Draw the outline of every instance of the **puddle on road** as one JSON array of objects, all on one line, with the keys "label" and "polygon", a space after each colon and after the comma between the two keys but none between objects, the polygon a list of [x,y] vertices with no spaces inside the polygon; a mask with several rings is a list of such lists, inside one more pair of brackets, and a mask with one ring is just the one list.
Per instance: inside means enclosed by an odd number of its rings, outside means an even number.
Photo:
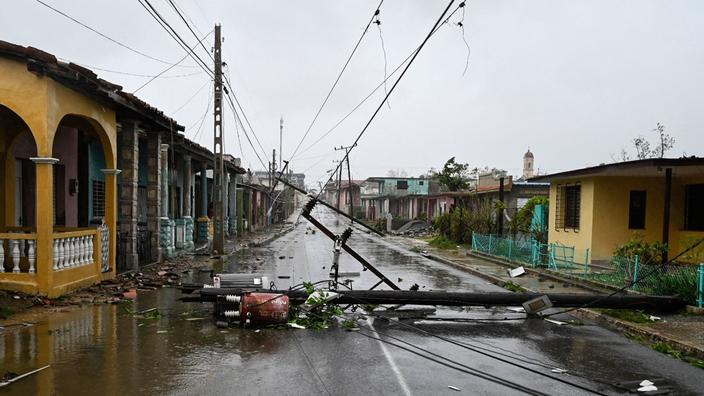
[{"label": "puddle on road", "polygon": [[[47,316],[42,322],[29,326],[16,326],[0,329],[0,376],[8,372],[21,374],[46,365],[52,367],[0,389],[0,395],[13,394],[31,395],[56,394],[78,395],[113,394],[151,394],[176,392],[209,375],[215,366],[235,371],[256,355],[273,354],[286,342],[278,337],[266,336],[267,329],[260,332],[245,331],[235,328],[224,330],[215,327],[211,318],[211,305],[205,304],[183,303],[177,300],[181,292],[176,289],[163,289],[158,291],[140,292],[136,301],[132,304],[98,305]],[[157,319],[140,319],[128,313],[126,308],[137,311],[148,309],[158,307],[161,317]]]}]

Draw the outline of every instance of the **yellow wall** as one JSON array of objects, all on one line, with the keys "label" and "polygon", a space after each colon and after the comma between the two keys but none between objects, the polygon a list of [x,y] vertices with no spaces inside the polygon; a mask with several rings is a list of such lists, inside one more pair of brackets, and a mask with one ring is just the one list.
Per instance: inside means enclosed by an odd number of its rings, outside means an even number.
[{"label": "yellow wall", "polygon": [[[53,140],[59,125],[67,115],[76,116],[71,122],[79,122],[84,129],[95,132],[102,144],[107,167],[112,169],[116,168],[116,149],[117,139],[115,111],[78,92],[66,87],[47,77],[42,77],[27,71],[25,63],[0,57],[0,103],[14,112],[26,123],[34,137],[38,157],[52,157]],[[78,285],[74,280],[60,279],[66,275],[57,276],[56,280],[52,271],[53,211],[51,198],[53,186],[52,164],[36,164],[37,201],[36,199],[37,267],[36,280],[38,291],[43,294],[55,295],[57,290],[66,291],[72,287],[64,288],[56,283],[72,282]],[[117,194],[116,175],[106,175],[106,213],[105,220],[110,230],[110,259],[112,271],[107,277],[115,276]],[[5,197],[13,197],[14,191],[13,175],[8,167],[4,165],[2,193]],[[3,130],[3,137],[0,141],[0,158],[7,165],[9,160],[5,154],[10,144],[8,136]],[[12,216],[14,205],[4,205],[4,214],[0,218],[6,223]],[[98,272],[96,280],[106,277]],[[81,278],[85,280],[85,274],[81,274]]]},{"label": "yellow wall", "polygon": [[[549,212],[549,221],[548,238],[550,243],[560,243],[569,246],[574,246],[577,251],[581,254],[591,247],[592,241],[592,218],[594,194],[594,181],[590,179],[582,179],[578,180],[562,181],[551,183],[549,202],[550,207]],[[581,187],[580,224],[579,230],[565,229],[556,229],[555,225],[556,201],[557,185],[570,184],[580,183]]]},{"label": "yellow wall", "polygon": [[[555,230],[555,203],[556,185],[568,182],[564,180],[552,182],[550,192],[550,216],[549,241],[572,246],[579,250],[589,248],[592,260],[609,260],[617,246],[626,243],[638,232],[647,242],[662,241],[665,181],[663,177],[598,177],[579,180],[568,180],[569,184],[580,180],[582,189],[579,232]],[[687,247],[687,242],[695,238],[704,237],[704,232],[684,231],[684,218],[685,188],[686,184],[704,183],[704,174],[697,176],[678,176],[677,168],[674,168],[671,195],[670,234],[669,238],[670,242],[669,257],[674,257]],[[629,207],[629,197],[632,190],[646,190],[646,216],[645,229],[634,230],[628,228]]]}]

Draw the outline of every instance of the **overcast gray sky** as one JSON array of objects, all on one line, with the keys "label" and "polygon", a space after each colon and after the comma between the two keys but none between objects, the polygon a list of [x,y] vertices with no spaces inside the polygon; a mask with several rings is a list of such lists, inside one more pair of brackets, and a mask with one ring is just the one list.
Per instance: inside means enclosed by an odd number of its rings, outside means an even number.
[{"label": "overcast gray sky", "polygon": [[[389,169],[403,169],[413,176],[442,165],[451,156],[475,166],[498,167],[520,175],[523,154],[529,146],[535,154],[536,167],[551,172],[607,162],[639,134],[654,138],[652,131],[658,121],[678,140],[671,156],[704,155],[704,43],[704,1],[517,1],[479,0],[468,2],[465,13],[465,37],[471,48],[468,71],[463,75],[467,50],[456,22],[463,17],[459,11],[428,43],[385,106],[351,155],[353,177],[384,176]],[[223,25],[223,54],[237,95],[268,155],[278,144],[279,117],[284,115],[284,158],[291,155],[379,1],[254,1],[176,0],[201,31],[207,33],[217,21]],[[153,75],[164,69],[165,65],[121,48],[31,0],[4,2],[0,18],[0,40],[33,46],[80,64],[131,73]],[[174,62],[186,54],[135,0],[44,1],[119,41],[158,58]],[[302,148],[308,147],[363,99],[384,78],[384,61],[379,30],[373,25]],[[421,42],[448,2],[444,1],[385,0],[379,17],[390,72]],[[193,138],[207,106],[211,84],[204,73],[184,77],[157,79],[137,94],[190,128],[186,136]],[[384,95],[382,89],[324,140],[299,155],[292,165],[295,171],[307,170],[309,184],[322,177],[338,156],[331,148],[352,142]],[[240,150],[231,116],[225,126],[227,152],[243,157],[245,167],[262,168],[242,134]],[[190,44],[196,41],[164,0],[150,0]],[[132,91],[148,78],[95,71],[102,77]],[[212,117],[209,113],[196,142],[212,147]],[[165,75],[194,74],[200,69],[178,66]],[[195,93],[193,100],[175,113]]]}]

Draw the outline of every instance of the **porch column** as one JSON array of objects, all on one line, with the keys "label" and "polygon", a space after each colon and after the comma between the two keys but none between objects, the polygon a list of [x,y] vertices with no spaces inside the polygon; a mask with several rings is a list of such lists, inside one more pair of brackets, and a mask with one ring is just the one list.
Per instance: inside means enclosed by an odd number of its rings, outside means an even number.
[{"label": "porch column", "polygon": [[160,196],[161,200],[160,233],[160,245],[162,249],[162,253],[168,258],[172,257],[174,253],[173,238],[173,233],[174,225],[172,221],[169,217],[169,178],[169,156],[168,154],[169,144],[161,144],[160,147],[161,154],[160,158],[161,162],[160,176],[161,186]]},{"label": "porch column", "polygon": [[148,154],[147,211],[147,224],[150,235],[150,243],[151,249],[149,262],[160,262],[162,258],[162,250],[160,244],[160,231],[161,227],[160,218],[162,210],[161,207],[161,183],[160,179],[161,175],[160,169],[162,164],[161,161],[161,135],[149,132],[146,147]]},{"label": "porch column", "polygon": [[662,242],[666,245],[668,249],[663,253],[662,262],[663,264],[668,261],[669,241],[670,216],[671,200],[672,168],[666,168],[665,173],[665,185],[664,208],[663,226],[662,237]]},{"label": "porch column", "polygon": [[201,194],[201,204],[199,210],[199,216],[197,220],[198,224],[198,233],[197,242],[208,242],[208,227],[209,219],[207,215],[208,200],[207,187],[207,169],[204,163],[201,168],[200,176]]},{"label": "porch column", "polygon": [[125,249],[120,252],[119,271],[133,270],[138,268],[139,259],[137,250],[138,200],[139,154],[138,122],[131,120],[123,120],[121,130],[118,135],[119,143],[119,163],[123,171],[120,180],[120,191],[119,202],[120,224],[119,230],[121,245]]},{"label": "porch column", "polygon": [[191,155],[184,155],[183,160],[184,160],[183,167],[184,172],[183,177],[183,217],[185,230],[184,243],[184,249],[191,249],[194,247],[193,236],[194,223],[191,211],[191,202],[192,194],[191,194],[193,174],[192,173]]},{"label": "porch column", "polygon": [[55,158],[32,157],[31,160],[35,163],[36,177],[36,280],[39,293],[50,295],[53,282],[53,204],[50,197],[53,190],[53,164],[57,163],[59,160]]}]

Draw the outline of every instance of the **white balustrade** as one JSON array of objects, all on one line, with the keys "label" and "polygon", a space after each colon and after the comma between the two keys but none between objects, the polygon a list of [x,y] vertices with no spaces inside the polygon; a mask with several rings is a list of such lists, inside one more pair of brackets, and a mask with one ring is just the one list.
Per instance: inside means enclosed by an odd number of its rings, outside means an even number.
[{"label": "white balustrade", "polygon": [[58,237],[54,239],[54,271],[60,271],[65,269],[94,264],[94,256],[93,252],[95,233],[90,233],[92,234],[67,237]]},{"label": "white balustrade", "polygon": [[20,268],[19,266],[21,254],[20,247],[20,241],[14,238],[11,242],[12,245],[11,252],[13,263],[13,268],[12,272],[15,273],[20,273]]},{"label": "white balustrade", "polygon": [[27,240],[28,247],[27,252],[27,257],[29,264],[29,266],[28,273],[33,274],[36,272],[35,269],[36,254],[35,245],[36,240]]},{"label": "white balustrade", "polygon": [[[33,235],[27,235],[25,236],[21,233],[11,232],[11,238],[4,234],[0,240],[0,273],[14,273],[12,274],[27,273],[32,274],[36,273],[36,241]],[[5,262],[6,258],[12,266],[11,270],[5,270]],[[20,266],[24,262],[23,258],[27,261],[28,268],[24,270]],[[7,240],[7,248],[4,246]]]},{"label": "white balustrade", "polygon": [[4,265],[5,256],[4,251],[4,240],[0,239],[0,272],[5,272]]},{"label": "white balustrade", "polygon": [[65,240],[59,239],[55,239],[58,243],[58,266],[57,266],[59,270],[65,268]]}]

